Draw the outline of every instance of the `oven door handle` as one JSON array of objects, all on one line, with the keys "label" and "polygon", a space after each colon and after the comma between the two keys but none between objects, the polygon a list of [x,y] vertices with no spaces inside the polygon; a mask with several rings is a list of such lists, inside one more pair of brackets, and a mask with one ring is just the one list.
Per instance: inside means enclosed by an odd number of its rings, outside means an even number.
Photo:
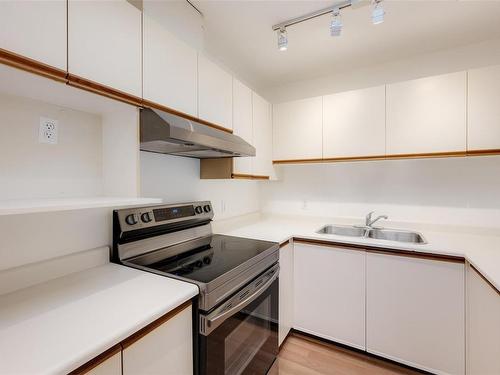
[{"label": "oven door handle", "polygon": [[259,278],[255,283],[267,278],[267,281],[263,284],[251,294],[237,304],[228,309],[226,308],[227,304],[206,316],[200,314],[200,333],[205,336],[209,335],[214,330],[222,324],[226,320],[254,301],[265,292],[265,290],[279,277],[279,265],[277,265]]}]

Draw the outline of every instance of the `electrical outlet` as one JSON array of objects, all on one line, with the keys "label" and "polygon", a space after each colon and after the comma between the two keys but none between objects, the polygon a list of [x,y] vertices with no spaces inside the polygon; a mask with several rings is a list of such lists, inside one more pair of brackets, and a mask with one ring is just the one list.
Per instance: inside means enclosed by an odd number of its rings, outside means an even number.
[{"label": "electrical outlet", "polygon": [[58,121],[50,118],[40,117],[39,136],[39,143],[57,144],[58,140]]}]

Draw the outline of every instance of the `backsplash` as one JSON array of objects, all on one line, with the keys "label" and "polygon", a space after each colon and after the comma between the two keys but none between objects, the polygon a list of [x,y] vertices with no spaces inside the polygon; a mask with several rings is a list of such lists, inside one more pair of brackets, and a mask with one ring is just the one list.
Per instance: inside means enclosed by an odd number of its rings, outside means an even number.
[{"label": "backsplash", "polygon": [[261,183],[261,207],[263,211],[293,214],[346,217],[362,217],[370,210],[377,210],[390,215],[391,219],[402,221],[441,222],[445,220],[450,224],[483,225],[499,225],[492,219],[500,217],[500,156],[482,157],[413,160],[399,160],[327,164],[289,165],[280,167],[281,181]]},{"label": "backsplash", "polygon": [[211,200],[214,210],[215,220],[237,216],[259,211],[260,205],[258,182],[247,180],[200,180],[199,175],[199,160],[195,159],[175,156],[141,152],[141,196],[146,197],[153,197],[160,198],[169,203],[175,203],[199,200]]}]

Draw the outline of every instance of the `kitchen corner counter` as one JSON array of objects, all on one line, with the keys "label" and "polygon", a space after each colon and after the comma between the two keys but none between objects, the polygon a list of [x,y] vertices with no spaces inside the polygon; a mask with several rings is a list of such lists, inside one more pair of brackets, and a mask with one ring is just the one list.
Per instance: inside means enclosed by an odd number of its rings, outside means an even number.
[{"label": "kitchen corner counter", "polygon": [[0,296],[0,374],[63,374],[74,370],[198,294],[198,288],[194,285],[115,264],[108,264],[72,274],[8,294]]},{"label": "kitchen corner counter", "polygon": [[318,229],[327,224],[356,225],[361,225],[362,221],[343,218],[323,218],[303,216],[265,215],[258,217],[258,215],[246,220],[234,219],[234,226],[229,218],[222,223],[214,222],[214,231],[228,235],[251,238],[283,243],[292,238],[297,238],[324,241],[333,243],[390,249],[459,257],[463,257],[477,269],[496,289],[500,292],[500,236],[495,235],[495,229],[458,227],[412,223],[403,223],[387,222],[381,223],[383,227],[399,229],[406,229],[421,232],[428,244],[414,244],[399,242],[316,233]]}]

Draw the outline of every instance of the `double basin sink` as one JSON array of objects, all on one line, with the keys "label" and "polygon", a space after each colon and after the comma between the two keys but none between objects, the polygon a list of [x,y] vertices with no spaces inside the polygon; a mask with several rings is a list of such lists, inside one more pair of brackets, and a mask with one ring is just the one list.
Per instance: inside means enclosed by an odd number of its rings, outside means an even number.
[{"label": "double basin sink", "polygon": [[427,242],[421,234],[417,232],[393,229],[377,228],[355,226],[333,225],[326,225],[316,232],[319,234],[328,234],[353,237],[367,238],[379,240],[384,240],[417,244],[426,244]]}]

